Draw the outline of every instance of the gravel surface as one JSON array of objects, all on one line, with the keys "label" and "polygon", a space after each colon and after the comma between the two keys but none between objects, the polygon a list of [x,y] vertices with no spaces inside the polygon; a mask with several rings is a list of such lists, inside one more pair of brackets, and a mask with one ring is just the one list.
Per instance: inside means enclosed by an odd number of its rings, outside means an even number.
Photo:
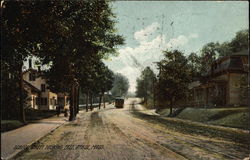
[{"label": "gravel surface", "polygon": [[231,159],[243,159],[249,155],[248,146],[240,143],[215,137],[210,137],[189,133],[191,134],[175,131],[174,129],[160,123],[154,123],[146,120],[134,115],[135,109],[144,110],[140,105],[136,104],[137,99],[127,99],[124,109],[116,109],[113,105],[108,106],[104,109],[99,110],[97,109],[91,112],[87,112],[81,111],[76,121],[64,125],[42,139],[35,145],[26,152],[16,158],[19,159],[68,159],[91,160],[174,160],[191,159],[195,160],[204,159],[212,160]]}]

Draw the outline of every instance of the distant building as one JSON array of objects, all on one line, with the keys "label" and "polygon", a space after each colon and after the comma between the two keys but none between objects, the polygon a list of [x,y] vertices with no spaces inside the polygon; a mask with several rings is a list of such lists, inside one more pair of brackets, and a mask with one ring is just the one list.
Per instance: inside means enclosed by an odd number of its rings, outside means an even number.
[{"label": "distant building", "polygon": [[212,63],[210,70],[206,76],[206,81],[201,83],[202,82],[193,82],[190,86],[193,90],[193,99],[190,104],[193,106],[203,107],[204,106],[231,106],[248,105],[249,101],[247,97],[242,97],[242,90],[240,85],[242,76],[247,76],[249,73],[249,54],[248,50],[244,50],[244,51],[230,55],[230,56],[223,57],[219,59]]},{"label": "distant building", "polygon": [[63,106],[65,108],[69,108],[69,99],[68,94],[64,93],[58,93],[57,96],[58,105],[61,106]]}]

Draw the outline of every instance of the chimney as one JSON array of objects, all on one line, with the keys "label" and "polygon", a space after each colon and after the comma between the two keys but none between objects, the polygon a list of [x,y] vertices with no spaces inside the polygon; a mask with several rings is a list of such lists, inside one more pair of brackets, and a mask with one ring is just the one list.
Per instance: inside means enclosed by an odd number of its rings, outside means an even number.
[{"label": "chimney", "polygon": [[29,62],[29,69],[33,68],[32,67],[32,59],[30,57]]}]

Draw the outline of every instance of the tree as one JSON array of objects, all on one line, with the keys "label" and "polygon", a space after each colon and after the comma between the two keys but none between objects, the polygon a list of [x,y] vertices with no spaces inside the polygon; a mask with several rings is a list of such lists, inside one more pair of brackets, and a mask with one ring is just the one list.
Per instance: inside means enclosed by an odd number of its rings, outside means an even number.
[{"label": "tree", "polygon": [[[177,50],[173,50],[175,51],[164,51],[164,59],[159,62],[157,64],[160,69],[159,75],[158,76],[157,89],[158,101],[163,101],[167,100],[170,104],[170,115],[172,115],[172,109],[175,105],[175,102],[178,100],[184,99],[188,94],[189,89],[188,88],[189,83],[192,81],[191,68],[189,64],[188,65],[188,60],[184,55],[183,53]],[[159,106],[160,109],[164,106]]]},{"label": "tree", "polygon": [[[7,67],[8,65],[4,63],[6,62],[1,61],[1,83],[0,87],[1,91],[1,114],[2,112],[1,118],[4,119],[12,119],[19,120],[24,122],[26,122],[22,119],[26,117],[19,117],[24,113],[24,109],[28,107],[25,102],[25,100],[28,100],[27,92],[23,89],[22,94],[23,100],[21,100],[20,102],[20,92],[16,90],[19,89],[19,83],[16,83],[21,79],[18,77],[18,73],[13,72],[11,73],[9,69]],[[23,101],[23,108],[20,107],[19,106],[21,101]],[[18,72],[20,71],[15,71]]]},{"label": "tree", "polygon": [[191,70],[192,78],[193,81],[198,80],[201,78],[202,74],[203,65],[202,62],[202,57],[200,56],[195,53],[191,53],[187,58],[188,62],[189,65]]},{"label": "tree", "polygon": [[[104,57],[115,52],[116,51],[115,46],[123,43],[123,38],[120,36],[115,34],[114,25],[114,20],[110,18],[113,14],[109,7],[108,2],[104,1],[77,1],[73,2],[67,1],[53,4],[50,17],[57,20],[51,24],[58,29],[52,33],[49,31],[45,31],[48,33],[42,41],[42,48],[39,55],[43,64],[51,64],[51,68],[55,68],[55,72],[61,71],[61,77],[54,77],[53,83],[49,83],[52,87],[56,81],[61,80],[63,84],[67,84],[66,86],[69,90],[72,102],[70,106],[70,120],[74,120],[75,118],[74,114],[77,109],[74,102],[75,90],[79,90],[79,88],[75,88],[78,84],[83,83],[88,85],[91,87],[88,91],[92,97],[95,91],[94,80],[95,82],[95,72],[91,73],[85,69],[87,68],[91,68],[97,63],[91,64],[85,62],[91,59],[97,59],[93,62],[100,61]],[[62,69],[59,67],[52,67],[58,63],[61,63],[61,57],[64,57],[65,64]],[[51,74],[47,74],[47,79],[52,79]],[[90,77],[86,79],[86,74],[90,74]],[[45,25],[50,25],[48,20]],[[50,42],[54,42],[52,47]],[[85,65],[91,65],[86,67]],[[50,73],[52,70],[48,70]]]},{"label": "tree", "polygon": [[[66,92],[70,93],[70,120],[74,120],[77,110],[77,101],[76,94],[79,90],[79,83],[84,81],[85,75],[89,73],[85,70],[83,66],[89,57],[97,58],[97,61],[116,53],[116,46],[123,44],[123,38],[119,35],[117,35],[114,27],[115,21],[115,17],[109,5],[109,1],[56,1],[54,0],[50,1],[4,1],[4,22],[4,34],[3,38],[5,46],[4,51],[7,64],[14,68],[17,68],[13,64],[13,56],[14,62],[18,62],[19,74],[22,73],[22,63],[28,55],[35,55],[39,58],[42,65],[47,65],[50,67],[43,76],[47,79],[51,90],[59,92]],[[22,99],[22,82],[20,77],[20,99]],[[21,109],[23,103],[19,103]],[[80,71],[83,69],[85,72]],[[85,84],[88,84],[88,80]]]},{"label": "tree", "polygon": [[213,62],[219,57],[219,53],[218,49],[220,45],[217,41],[217,43],[211,42],[203,46],[203,48],[201,50],[201,64],[203,64],[201,68],[201,73],[204,74],[208,72],[210,68],[210,66],[212,63]]},{"label": "tree", "polygon": [[221,44],[220,44],[217,49],[219,54],[219,57],[230,56],[233,52],[233,51],[232,47],[229,42],[225,42]]},{"label": "tree", "polygon": [[234,38],[230,41],[224,42],[220,44],[221,43],[215,42],[217,43],[211,42],[204,45],[201,51],[202,57],[204,57],[205,60],[208,60],[208,63],[219,57],[229,56],[234,53],[244,50],[248,49],[249,39],[249,29],[244,29],[246,30],[241,30],[237,32]]},{"label": "tree", "polygon": [[113,88],[111,90],[111,94],[116,97],[117,96],[124,96],[126,95],[128,91],[129,85],[128,79],[126,77],[119,73],[116,73],[114,76]]},{"label": "tree", "polygon": [[100,64],[102,64],[99,68],[99,74],[96,85],[98,86],[98,90],[100,94],[99,97],[100,95],[99,104],[99,110],[101,107],[101,102],[103,101],[104,108],[105,108],[105,104],[104,93],[109,91],[113,86],[114,76],[113,72],[106,66],[102,63]]},{"label": "tree", "polygon": [[230,41],[232,42],[229,42],[229,44],[231,48],[231,50],[233,53],[241,51],[249,48],[249,29],[244,29],[246,30],[242,30],[237,32],[235,37]]},{"label": "tree", "polygon": [[[23,88],[23,74],[22,76],[23,68],[23,63],[27,58],[29,56],[34,54],[38,47],[37,44],[36,37],[34,34],[33,29],[36,28],[36,25],[32,23],[39,19],[33,9],[37,7],[33,2],[23,1],[4,1],[1,5],[2,21],[1,35],[2,49],[1,64],[5,71],[9,73],[13,78],[9,80],[13,81],[13,84],[18,83],[18,87],[16,84],[15,90],[13,87],[13,95],[17,95],[16,92],[19,91],[17,98],[13,98],[13,101],[19,101],[19,104],[14,107],[19,106],[19,117],[18,115],[20,121],[25,122],[25,92]],[[7,84],[3,80],[2,88],[5,88]],[[43,11],[46,12],[46,10]]]},{"label": "tree", "polygon": [[140,76],[137,80],[136,83],[137,81],[136,92],[136,96],[139,97],[144,98],[144,100],[147,106],[148,97],[149,98],[151,97],[154,96],[153,90],[154,88],[154,81],[156,77],[156,76],[152,70],[151,71],[150,67],[146,67],[142,72]]}]

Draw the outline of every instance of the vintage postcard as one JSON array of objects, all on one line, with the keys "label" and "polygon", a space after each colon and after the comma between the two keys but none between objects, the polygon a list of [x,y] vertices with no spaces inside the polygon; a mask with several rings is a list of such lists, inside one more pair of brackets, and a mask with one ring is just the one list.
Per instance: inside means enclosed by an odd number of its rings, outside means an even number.
[{"label": "vintage postcard", "polygon": [[250,116],[249,39],[249,1],[143,1],[87,0],[1,0],[1,159],[34,160],[76,160],[238,160],[250,160]]}]

